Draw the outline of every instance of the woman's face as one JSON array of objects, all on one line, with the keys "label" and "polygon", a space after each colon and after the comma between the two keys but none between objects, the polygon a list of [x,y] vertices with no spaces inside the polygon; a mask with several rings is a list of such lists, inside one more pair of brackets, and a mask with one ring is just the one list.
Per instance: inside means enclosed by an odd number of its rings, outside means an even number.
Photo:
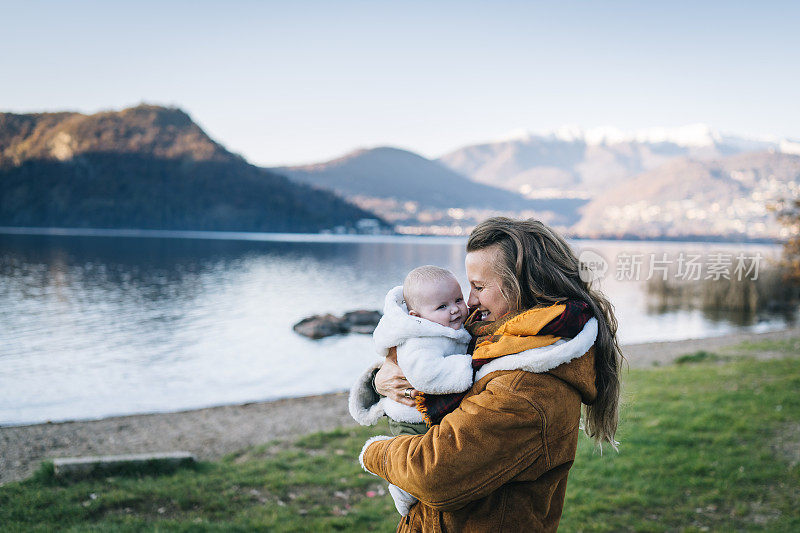
[{"label": "woman's face", "polygon": [[477,308],[482,314],[480,319],[494,321],[504,315],[510,310],[509,305],[502,293],[502,285],[500,277],[496,274],[493,267],[499,250],[495,247],[487,248],[467,253],[465,263],[467,276],[470,284],[470,291],[467,303],[471,308]]}]

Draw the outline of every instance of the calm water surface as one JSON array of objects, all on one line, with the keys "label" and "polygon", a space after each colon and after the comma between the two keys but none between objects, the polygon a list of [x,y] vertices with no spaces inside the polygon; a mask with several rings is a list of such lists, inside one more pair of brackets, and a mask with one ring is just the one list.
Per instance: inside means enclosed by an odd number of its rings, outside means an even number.
[{"label": "calm water surface", "polygon": [[[464,239],[357,238],[352,242],[314,237],[311,242],[222,240],[156,238],[0,235],[0,425],[103,417],[108,415],[166,411],[345,390],[374,356],[370,336],[354,335],[312,341],[294,334],[291,326],[306,315],[381,308],[386,290],[400,283],[411,267],[432,263],[454,270],[466,288],[464,272]],[[736,330],[760,331],[782,327],[785,321],[777,317],[759,317],[742,326],[740,318],[725,315],[710,318],[698,310],[654,311],[641,281],[618,281],[611,274],[600,284],[617,308],[622,343],[630,343],[721,335]],[[677,253],[690,250],[759,253],[772,258],[779,252],[776,246],[752,245],[582,241],[573,243],[579,249],[589,248],[610,259],[621,253]]]}]

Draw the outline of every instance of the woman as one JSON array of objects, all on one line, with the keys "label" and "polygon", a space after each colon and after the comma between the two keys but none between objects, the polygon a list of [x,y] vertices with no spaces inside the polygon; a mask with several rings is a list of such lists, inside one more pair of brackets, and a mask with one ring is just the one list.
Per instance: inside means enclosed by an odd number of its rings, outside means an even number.
[{"label": "woman", "polygon": [[[420,500],[401,521],[397,531],[556,531],[562,511],[568,472],[575,458],[582,404],[586,405],[583,416],[585,431],[599,443],[615,444],[619,387],[618,371],[621,356],[616,338],[617,325],[609,301],[579,278],[579,262],[565,241],[541,222],[498,218],[487,219],[476,227],[467,241],[466,271],[470,284],[469,306],[474,309],[468,327],[477,341],[472,364],[477,370],[474,384],[457,407],[422,436],[374,437],[366,443],[359,459],[364,469],[409,492]],[[373,380],[376,391],[412,406],[415,393],[389,357]],[[376,415],[368,393],[373,374],[369,371],[353,389],[362,414]]]}]

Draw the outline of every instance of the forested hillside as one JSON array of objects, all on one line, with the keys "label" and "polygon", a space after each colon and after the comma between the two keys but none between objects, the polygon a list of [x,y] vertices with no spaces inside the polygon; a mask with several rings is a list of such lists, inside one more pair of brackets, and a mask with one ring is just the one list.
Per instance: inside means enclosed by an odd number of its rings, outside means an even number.
[{"label": "forested hillside", "polygon": [[122,111],[83,115],[78,113],[0,114],[0,225],[11,226],[123,228],[304,232],[313,232],[338,226],[354,226],[359,219],[375,217],[329,192],[294,183],[276,173],[251,165],[212,140],[182,110],[151,106],[140,106]]}]

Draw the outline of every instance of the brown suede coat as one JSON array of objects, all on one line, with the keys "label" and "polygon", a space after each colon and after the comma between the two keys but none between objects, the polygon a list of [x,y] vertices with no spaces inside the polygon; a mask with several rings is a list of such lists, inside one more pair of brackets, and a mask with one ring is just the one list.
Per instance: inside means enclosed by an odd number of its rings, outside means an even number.
[{"label": "brown suede coat", "polygon": [[424,435],[404,436],[374,442],[365,449],[362,460],[365,468],[419,498],[420,502],[414,505],[398,526],[397,532],[523,532],[556,531],[563,508],[568,473],[575,457],[579,428],[581,402],[591,403],[596,397],[593,347],[586,354],[544,373],[535,373],[523,370],[503,370],[490,373],[475,383],[456,411],[451,413]]}]

